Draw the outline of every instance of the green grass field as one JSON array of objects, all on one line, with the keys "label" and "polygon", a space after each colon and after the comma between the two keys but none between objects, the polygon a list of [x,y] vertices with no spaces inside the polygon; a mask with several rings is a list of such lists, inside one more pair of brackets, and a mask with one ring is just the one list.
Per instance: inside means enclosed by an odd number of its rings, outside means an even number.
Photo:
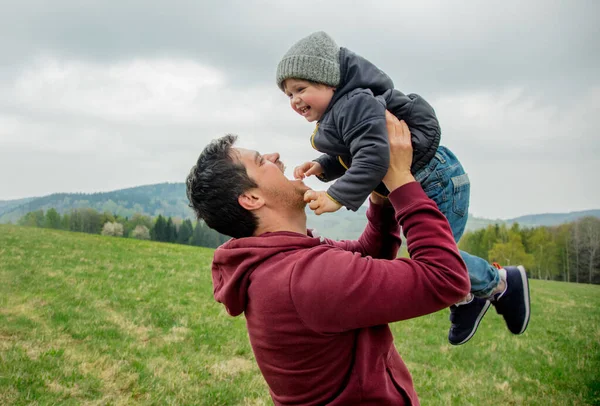
[{"label": "green grass field", "polygon": [[[271,404],[266,385],[254,361],[242,317],[232,318],[213,300],[210,267],[212,250],[192,247],[40,229],[0,225],[0,405],[40,404],[157,404],[256,405]],[[531,284],[532,318],[526,334],[516,337],[507,331],[500,316],[490,309],[475,337],[465,346],[453,347],[447,343],[448,311],[392,325],[397,346],[412,374],[423,405],[577,405],[600,404],[600,286],[580,285],[533,280]]]}]

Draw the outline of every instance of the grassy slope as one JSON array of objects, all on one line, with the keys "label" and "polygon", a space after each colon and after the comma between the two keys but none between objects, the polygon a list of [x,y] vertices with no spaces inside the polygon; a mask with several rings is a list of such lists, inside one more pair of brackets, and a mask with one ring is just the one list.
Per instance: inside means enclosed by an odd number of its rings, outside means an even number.
[{"label": "grassy slope", "polygon": [[[269,404],[268,392],[252,356],[245,329],[244,318],[229,318],[221,306],[213,301],[209,268],[212,251],[207,249],[47,230],[0,225],[0,404],[246,404],[250,405]],[[551,404],[595,404],[600,402],[598,375],[600,367],[600,287],[552,282],[532,281],[532,321],[525,335],[515,338],[507,332],[500,317],[491,309],[473,340],[462,347],[451,347],[446,340],[448,324],[446,311],[393,325],[397,345],[411,371],[423,404],[428,405],[506,404],[546,405]]]}]

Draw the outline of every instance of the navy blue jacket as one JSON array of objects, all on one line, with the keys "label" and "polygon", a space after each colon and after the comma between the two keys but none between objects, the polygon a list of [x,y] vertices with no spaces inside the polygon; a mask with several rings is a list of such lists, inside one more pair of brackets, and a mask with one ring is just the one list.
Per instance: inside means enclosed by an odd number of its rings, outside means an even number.
[{"label": "navy blue jacket", "polygon": [[387,195],[387,191],[381,182],[387,172],[389,164],[389,145],[385,117],[386,109],[400,119],[405,121],[410,128],[414,153],[411,171],[414,173],[426,166],[433,157],[439,145],[441,132],[438,120],[432,107],[422,98],[414,93],[406,95],[395,89],[392,79],[370,62],[347,49],[342,47],[340,51],[341,80],[327,109],[319,121],[311,139],[312,147],[325,154],[315,160],[323,167],[324,172],[319,178],[326,182],[339,178],[327,191],[330,196],[347,208],[356,211],[374,190]]}]

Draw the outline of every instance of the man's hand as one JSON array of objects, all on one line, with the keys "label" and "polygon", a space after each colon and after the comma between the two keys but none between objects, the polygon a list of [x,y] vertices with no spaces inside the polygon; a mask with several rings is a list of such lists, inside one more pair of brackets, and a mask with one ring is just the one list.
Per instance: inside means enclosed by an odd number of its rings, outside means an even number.
[{"label": "man's hand", "polygon": [[308,190],[304,195],[304,200],[308,205],[310,209],[314,211],[315,214],[319,215],[323,213],[330,212],[334,212],[340,209],[342,205],[332,199],[326,192],[320,191]]},{"label": "man's hand", "polygon": [[415,181],[410,169],[411,168],[413,153],[410,130],[404,121],[400,121],[386,109],[386,120],[390,149],[390,162],[388,171],[382,181],[390,192],[407,183]]},{"label": "man's hand", "polygon": [[370,196],[370,200],[373,204],[378,205],[383,205],[387,203],[389,203],[389,199],[385,198],[378,194],[373,192]]},{"label": "man's hand", "polygon": [[321,164],[315,161],[309,161],[311,162],[306,162],[299,166],[295,167],[293,174],[295,179],[303,179],[312,175],[318,176],[322,174],[323,170]]}]

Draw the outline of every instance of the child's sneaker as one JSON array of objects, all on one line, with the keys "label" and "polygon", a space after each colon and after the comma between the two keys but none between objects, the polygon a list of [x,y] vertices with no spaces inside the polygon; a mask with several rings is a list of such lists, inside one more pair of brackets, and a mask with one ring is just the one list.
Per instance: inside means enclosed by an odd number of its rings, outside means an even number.
[{"label": "child's sneaker", "polygon": [[481,320],[487,311],[490,305],[490,301],[473,296],[471,301],[450,306],[450,317],[451,325],[448,336],[449,342],[453,345],[460,345],[466,343],[475,333]]},{"label": "child's sneaker", "polygon": [[514,334],[522,334],[527,328],[530,317],[530,300],[528,279],[525,270],[524,266],[507,266],[499,270],[501,277],[505,270],[506,289],[502,292],[493,296],[491,300],[496,309],[497,313],[502,315],[506,323],[509,330]]}]

